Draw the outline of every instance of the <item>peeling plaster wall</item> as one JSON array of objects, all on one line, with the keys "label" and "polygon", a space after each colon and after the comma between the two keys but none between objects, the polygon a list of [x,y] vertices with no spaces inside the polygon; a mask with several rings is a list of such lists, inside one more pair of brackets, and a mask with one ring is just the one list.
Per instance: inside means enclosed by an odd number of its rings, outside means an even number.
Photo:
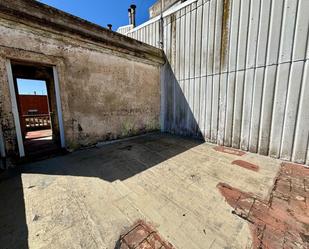
[{"label": "peeling plaster wall", "polygon": [[56,66],[59,76],[62,107],[64,123],[65,137],[67,146],[72,149],[93,144],[99,141],[114,139],[138,134],[159,129],[160,99],[160,64],[149,60],[104,48],[98,43],[91,42],[71,35],[63,35],[1,18],[0,20],[0,118],[6,149],[9,155],[14,155],[18,153],[15,130],[8,84],[8,78],[5,66],[6,58]]}]

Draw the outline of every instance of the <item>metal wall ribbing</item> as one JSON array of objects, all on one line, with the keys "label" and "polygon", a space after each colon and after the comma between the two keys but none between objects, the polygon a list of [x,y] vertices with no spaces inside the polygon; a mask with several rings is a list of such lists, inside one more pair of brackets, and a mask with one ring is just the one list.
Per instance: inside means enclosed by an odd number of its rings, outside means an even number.
[{"label": "metal wall ribbing", "polygon": [[[309,30],[309,0],[190,0],[163,13],[163,45],[169,64],[163,68],[162,105],[163,130],[178,134],[202,136],[207,141],[296,162],[309,164],[309,64],[308,60],[309,54],[308,38]],[[154,46],[160,47],[160,16],[131,31],[128,35]]]}]

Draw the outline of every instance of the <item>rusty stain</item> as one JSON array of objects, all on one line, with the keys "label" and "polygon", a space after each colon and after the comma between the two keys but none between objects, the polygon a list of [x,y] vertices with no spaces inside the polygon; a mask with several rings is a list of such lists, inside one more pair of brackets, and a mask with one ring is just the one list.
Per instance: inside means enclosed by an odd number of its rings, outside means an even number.
[{"label": "rusty stain", "polygon": [[171,37],[172,41],[171,54],[171,65],[175,65],[176,61],[176,31],[177,33],[176,24],[176,15],[174,12],[171,16]]},{"label": "rusty stain", "polygon": [[246,154],[244,151],[242,151],[232,148],[221,146],[217,146],[213,148],[215,150],[219,152],[221,152],[233,155],[242,156]]},{"label": "rusty stain", "polygon": [[237,165],[243,168],[257,172],[258,170],[259,172],[259,166],[248,162],[243,160],[235,160],[231,163],[234,165]]},{"label": "rusty stain", "polygon": [[228,43],[229,31],[229,26],[228,24],[230,12],[230,0],[224,0],[223,7],[222,25],[222,29],[221,46],[221,67],[222,67],[226,64]]}]

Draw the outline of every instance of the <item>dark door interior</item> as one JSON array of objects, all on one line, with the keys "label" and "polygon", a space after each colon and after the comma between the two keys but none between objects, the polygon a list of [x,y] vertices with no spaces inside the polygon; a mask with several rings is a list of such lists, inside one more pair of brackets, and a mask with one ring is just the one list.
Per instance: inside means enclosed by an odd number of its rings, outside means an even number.
[{"label": "dark door interior", "polygon": [[57,113],[55,90],[53,75],[53,68],[49,66],[44,65],[30,64],[22,62],[12,62],[12,69],[18,107],[21,129],[26,157],[35,157],[46,156],[54,153],[60,149],[60,137]]}]

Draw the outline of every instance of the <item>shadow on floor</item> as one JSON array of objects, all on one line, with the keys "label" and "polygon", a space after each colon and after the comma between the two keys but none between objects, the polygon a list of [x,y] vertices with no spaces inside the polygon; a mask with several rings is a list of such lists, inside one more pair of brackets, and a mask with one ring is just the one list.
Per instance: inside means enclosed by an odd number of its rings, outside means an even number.
[{"label": "shadow on floor", "polygon": [[54,175],[64,175],[101,178],[106,181],[112,182],[116,180],[124,180],[142,172],[160,163],[184,152],[202,143],[200,140],[195,140],[162,134],[158,134],[146,135],[122,142],[106,145],[101,148],[93,148],[80,151],[61,157],[57,157],[47,160],[29,164],[23,166],[22,173],[28,173]]},{"label": "shadow on floor", "polygon": [[17,172],[17,170],[12,170],[11,172],[1,173],[4,174],[10,174],[9,179],[3,180],[0,181],[0,243],[0,247],[4,249],[18,249],[28,249],[28,229],[26,224],[25,205],[24,200],[23,187],[20,172]]},{"label": "shadow on floor", "polygon": [[37,158],[47,157],[50,155],[56,154],[60,149],[56,142],[51,139],[47,138],[39,138],[35,139],[31,139],[25,140],[24,145],[25,150],[27,157],[33,158],[34,160]]},{"label": "shadow on floor", "polygon": [[[182,153],[191,148],[205,141],[198,123],[192,110],[184,94],[184,89],[192,89],[193,85],[188,81],[179,84],[169,63],[166,63],[164,67],[164,78],[162,85],[162,91],[171,95],[165,97],[165,101],[162,104],[163,125],[165,130],[177,135],[186,136],[192,138],[175,137],[163,135],[147,135],[124,142],[117,143],[104,147],[104,149],[92,149],[84,151],[80,151],[64,157],[58,157],[50,160],[28,165],[23,168],[23,173],[33,173],[57,175],[67,175],[89,177],[97,177],[110,182],[117,180],[124,180],[142,172],[170,158]],[[200,107],[195,107],[195,113],[199,112]]]},{"label": "shadow on floor", "polygon": [[[112,182],[116,180],[125,180],[186,151],[204,142],[199,126],[185,97],[182,88],[189,86],[182,83],[182,87],[178,83],[168,63],[166,67],[167,72],[163,87],[175,95],[168,97],[162,107],[165,111],[163,114],[165,122],[164,129],[175,134],[184,135],[201,139],[197,140],[163,134],[146,135],[134,139],[112,144],[99,148],[94,148],[76,152],[71,154],[33,163],[29,163],[22,166],[22,174],[66,175],[71,176],[94,177],[107,181]],[[7,180],[0,182],[0,196],[1,200],[0,215],[0,248],[17,249],[28,249],[28,233],[26,219],[22,180],[20,175]],[[177,104],[173,99],[177,100]],[[37,148],[40,150],[41,146]]]},{"label": "shadow on floor", "polygon": [[27,158],[22,159],[25,161],[33,161],[45,159],[57,154],[61,149],[59,148],[59,144],[57,144],[57,142],[53,140],[52,134],[52,130],[50,129],[46,129],[48,130],[39,130],[27,132],[26,137],[24,140],[24,147],[26,154]]},{"label": "shadow on floor", "polygon": [[21,174],[34,174],[59,175],[63,175],[89,177],[95,177],[107,181],[112,182],[116,180],[124,180],[134,176],[162,162],[180,154],[204,142],[203,141],[157,133],[138,137],[130,140],[107,145],[101,147],[88,149],[75,152],[68,155],[56,157],[46,160],[22,165],[21,173],[14,177],[0,182],[0,196],[1,200],[0,215],[0,248],[17,249],[28,249],[28,236],[23,189]]}]

